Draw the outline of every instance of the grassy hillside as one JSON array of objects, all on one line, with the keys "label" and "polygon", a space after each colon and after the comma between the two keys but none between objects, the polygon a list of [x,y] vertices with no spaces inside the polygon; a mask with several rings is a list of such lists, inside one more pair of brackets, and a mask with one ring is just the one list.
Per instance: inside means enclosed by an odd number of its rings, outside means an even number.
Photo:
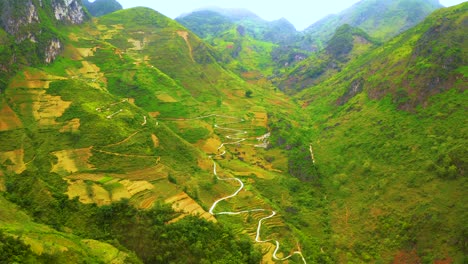
[{"label": "grassy hillside", "polygon": [[354,28],[346,24],[337,29],[335,33],[323,51],[314,54],[293,66],[288,68],[286,72],[278,76],[274,79],[278,84],[279,88],[286,92],[291,94],[296,93],[305,88],[318,84],[322,81],[340,72],[345,66],[379,44],[366,33],[358,28]]},{"label": "grassy hillside", "polygon": [[[52,24],[63,45],[53,63],[21,64],[0,79],[4,86],[0,94],[0,210],[0,248],[15,254],[0,254],[5,260],[52,263],[75,262],[109,263],[274,263],[275,239],[281,243],[277,253],[280,258],[299,250],[308,263],[427,263],[463,263],[466,259],[466,126],[466,42],[463,31],[467,18],[467,3],[456,7],[439,10],[418,26],[379,46],[361,30],[346,25],[339,28],[323,52],[303,61],[282,79],[281,71],[292,61],[302,60],[300,53],[247,34],[244,25],[229,26],[216,36],[208,35],[209,44],[175,21],[147,8],[122,10],[76,25]],[[293,97],[287,96],[270,83],[269,76],[288,87],[303,90]],[[0,31],[0,41],[13,45],[12,33]],[[214,215],[210,213],[215,202],[236,192],[235,196],[217,203]],[[287,263],[304,263],[299,255],[293,255]],[[27,56],[27,50],[19,49],[18,58]],[[224,211],[245,213],[229,215],[215,213]],[[253,243],[257,239],[270,241],[265,243]],[[262,218],[262,229],[256,231]],[[273,210],[276,214],[266,220]]]},{"label": "grassy hillside", "polygon": [[369,0],[365,0],[357,3],[338,14],[334,15],[330,15],[312,25],[304,31],[306,38],[304,44],[311,45],[310,47],[316,49],[322,49],[331,38],[337,28],[344,24],[348,24],[354,27],[360,28],[379,41],[385,41],[410,28],[416,25],[432,12],[437,9],[442,7],[438,0],[391,0],[385,1]]},{"label": "grassy hillside", "polygon": [[466,259],[466,158],[467,132],[466,127],[467,73],[465,67],[466,41],[463,37],[463,25],[467,20],[467,3],[451,8],[439,10],[429,17],[421,24],[351,62],[341,72],[305,90],[296,98],[303,103],[304,109],[309,115],[310,128],[307,132],[324,188],[324,198],[329,206],[329,221],[331,232],[329,252],[341,263],[357,262],[398,263],[412,260],[424,263],[463,263]]},{"label": "grassy hillside", "polygon": [[[16,203],[29,217],[31,222],[57,231],[57,236],[65,231],[76,241],[85,240],[94,245],[108,240],[123,252],[135,252],[128,261],[194,263],[219,261],[223,263],[235,262],[258,263],[262,257],[270,262],[274,248],[270,242],[254,248],[252,241],[256,234],[256,224],[263,214],[252,215],[218,220],[206,212],[213,201],[236,188],[233,184],[213,181],[211,155],[219,154],[217,149],[227,135],[217,130],[215,124],[230,123],[222,117],[210,116],[211,112],[245,119],[240,126],[248,131],[248,142],[235,148],[228,157],[219,160],[227,176],[239,173],[249,185],[242,198],[222,206],[226,208],[249,208],[252,200],[259,206],[285,212],[282,204],[291,200],[269,201],[261,195],[255,184],[256,177],[268,179],[271,185],[278,179],[289,179],[266,161],[263,153],[253,146],[268,129],[268,112],[275,108],[276,113],[286,114],[294,110],[293,103],[269,87],[263,88],[248,84],[218,63],[216,51],[177,23],[150,9],[137,8],[116,12],[81,25],[59,27],[64,47],[58,58],[50,65],[20,66],[11,78],[1,79],[7,86],[0,96],[0,188],[7,204]],[[263,236],[273,236],[282,241],[281,255],[294,249],[298,231],[286,220],[279,217],[262,229]],[[30,258],[52,258],[58,264],[65,256],[42,240],[19,239],[32,247]],[[71,252],[106,262],[106,254],[78,244]],[[33,231],[41,236],[44,231],[9,229],[2,225],[3,232],[10,237],[22,231],[30,237]],[[278,167],[285,167],[284,154],[278,153]],[[62,244],[54,235],[50,241]],[[45,250],[35,250],[34,245]],[[167,202],[172,208],[162,205]]]}]

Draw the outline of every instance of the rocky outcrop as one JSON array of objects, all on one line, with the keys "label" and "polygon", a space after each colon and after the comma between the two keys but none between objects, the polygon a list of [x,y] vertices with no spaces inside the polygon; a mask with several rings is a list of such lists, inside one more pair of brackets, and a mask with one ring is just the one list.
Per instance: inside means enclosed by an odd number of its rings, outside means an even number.
[{"label": "rocky outcrop", "polygon": [[62,21],[73,24],[80,24],[84,21],[86,17],[83,9],[81,3],[77,0],[53,0],[52,3],[53,10],[56,20]]},{"label": "rocky outcrop", "polygon": [[52,39],[46,47],[45,56],[45,63],[50,63],[54,61],[56,57],[60,54],[62,47],[60,40],[56,39]]},{"label": "rocky outcrop", "polygon": [[[55,24],[82,24],[87,18],[86,14],[80,0],[50,0],[46,1],[40,0],[0,0],[0,25],[6,32],[14,37],[14,44],[29,46],[28,50],[29,54],[11,54],[13,58],[24,57],[27,63],[34,64],[40,61],[47,63],[53,62],[62,49],[63,45],[60,41],[60,35],[52,32],[57,32],[50,23],[41,23],[44,21],[51,21]],[[29,41],[34,44],[22,43],[25,41]],[[21,53],[23,49],[19,49],[17,52]],[[36,50],[32,54],[31,50]]]},{"label": "rocky outcrop", "polygon": [[8,0],[0,2],[0,20],[2,28],[11,35],[15,35],[17,41],[22,41],[29,37],[35,36],[30,32],[21,32],[21,28],[25,27],[31,24],[39,23],[40,21],[36,7],[31,0],[19,0],[15,1]]}]

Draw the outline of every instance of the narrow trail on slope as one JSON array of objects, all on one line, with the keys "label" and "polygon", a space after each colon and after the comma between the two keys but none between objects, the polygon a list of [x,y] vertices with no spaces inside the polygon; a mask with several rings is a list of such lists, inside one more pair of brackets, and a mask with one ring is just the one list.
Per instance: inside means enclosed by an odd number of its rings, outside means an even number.
[{"label": "narrow trail on slope", "polygon": [[[257,208],[240,211],[234,211],[214,212],[219,202],[232,198],[238,195],[241,190],[244,189],[244,184],[238,177],[226,178],[220,178],[217,173],[217,164],[213,159],[213,173],[218,180],[225,181],[235,181],[239,183],[240,187],[232,194],[228,195],[216,200],[209,209],[209,213],[212,215],[236,215],[254,212],[272,212],[269,216],[264,217],[259,220],[256,232],[255,242],[260,243],[271,243],[275,245],[275,249],[273,253],[273,259],[279,261],[284,261],[296,255],[300,256],[304,264],[307,263],[301,251],[295,251],[285,257],[281,258],[277,256],[280,246],[279,241],[274,239],[262,240],[260,237],[261,228],[264,221],[273,217],[278,213],[270,209],[261,208]],[[215,129],[233,132],[233,134],[225,136],[227,139],[236,140],[236,141],[222,143],[217,149],[219,151],[227,145],[240,144],[248,139],[244,137],[248,132],[243,130],[225,127],[222,126],[226,125],[230,125],[244,122],[245,120],[241,118],[230,116],[212,114],[190,119],[177,119],[180,120],[193,120],[211,117],[219,117],[227,119],[236,120],[238,121],[227,122],[220,125],[214,124]],[[226,153],[225,149],[222,153],[215,155],[219,157],[224,155]],[[214,158],[211,155],[210,158]]]}]

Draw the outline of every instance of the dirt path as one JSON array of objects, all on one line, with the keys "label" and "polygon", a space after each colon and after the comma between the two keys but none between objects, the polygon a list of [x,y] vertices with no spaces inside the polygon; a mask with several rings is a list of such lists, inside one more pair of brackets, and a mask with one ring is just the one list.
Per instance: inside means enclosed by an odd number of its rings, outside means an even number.
[{"label": "dirt path", "polygon": [[146,158],[151,158],[158,159],[158,161],[160,157],[159,156],[145,155],[128,154],[124,154],[120,153],[106,151],[98,149],[94,149],[94,151],[95,151],[106,154],[111,155],[125,157],[129,157]]},{"label": "dirt path", "polygon": [[189,50],[189,54],[192,61],[195,62],[193,55],[193,52],[192,47],[188,38],[188,32],[186,31],[177,31],[177,34],[184,39],[187,45]]},{"label": "dirt path", "polygon": [[124,143],[128,141],[133,137],[142,131],[143,130],[138,130],[140,131],[137,131],[132,134],[128,137],[119,142],[104,146],[103,148],[114,146],[116,146]]},{"label": "dirt path", "polygon": [[[266,220],[274,217],[277,213],[273,210],[262,208],[258,208],[240,211],[232,211],[214,212],[219,202],[232,198],[238,195],[241,190],[244,189],[244,183],[240,179],[235,177],[229,178],[220,178],[217,173],[217,164],[213,159],[213,174],[218,180],[225,181],[235,181],[239,183],[239,188],[233,193],[216,200],[209,209],[209,213],[212,215],[236,215],[255,212],[272,212],[269,216],[264,217],[259,220],[257,228],[255,241],[258,243],[271,243],[276,246],[272,256],[274,260],[283,261],[288,259],[295,255],[299,255],[304,263],[307,263],[301,251],[295,251],[283,258],[277,256],[280,246],[279,241],[273,239],[261,240],[260,235],[262,223]],[[224,137],[235,140],[237,141],[232,142],[222,143],[218,148],[218,152],[227,145],[234,144],[239,144],[248,139],[240,136],[245,136],[249,132],[242,130],[225,127],[215,124],[214,129],[234,132],[235,133]],[[211,117],[213,116],[237,120],[237,122],[224,123],[223,125],[244,122],[245,120],[237,117],[218,115],[213,114],[204,116],[193,119],[201,119]],[[223,151],[221,154],[215,156],[223,156],[227,151]],[[270,135],[269,134],[262,136],[266,138]]]}]

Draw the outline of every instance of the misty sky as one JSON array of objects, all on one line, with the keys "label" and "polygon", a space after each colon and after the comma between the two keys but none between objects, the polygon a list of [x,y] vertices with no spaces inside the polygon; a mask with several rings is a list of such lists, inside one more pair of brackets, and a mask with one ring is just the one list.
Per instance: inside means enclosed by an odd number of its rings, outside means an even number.
[{"label": "misty sky", "polygon": [[[145,6],[154,9],[171,18],[175,18],[184,13],[188,13],[194,10],[205,7],[214,6],[228,8],[245,8],[255,13],[264,19],[269,20],[275,20],[283,17],[290,21],[298,30],[302,30],[315,22],[321,18],[329,14],[337,13],[351,6],[360,0],[266,0],[117,0],[122,4],[124,8],[128,8],[138,6]],[[464,0],[440,0],[440,3],[445,6],[450,6],[465,2]]]}]

